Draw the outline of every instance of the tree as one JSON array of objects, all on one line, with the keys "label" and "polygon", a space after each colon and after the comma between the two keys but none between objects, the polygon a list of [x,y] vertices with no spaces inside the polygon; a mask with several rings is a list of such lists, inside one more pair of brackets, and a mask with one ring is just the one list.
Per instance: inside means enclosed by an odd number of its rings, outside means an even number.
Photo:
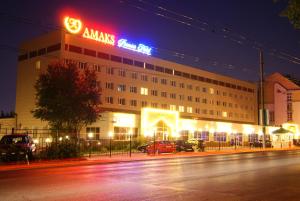
[{"label": "tree", "polygon": [[96,121],[100,112],[100,88],[97,87],[96,76],[95,71],[86,70],[82,72],[77,68],[76,64],[72,63],[68,64],[57,63],[49,65],[45,73],[41,73],[35,84],[36,94],[36,107],[32,112],[35,117],[44,121],[48,121],[51,128],[58,129],[70,129],[78,131],[83,127]]},{"label": "tree", "polygon": [[288,3],[287,7],[282,11],[280,15],[284,17],[287,17],[291,23],[294,27],[296,29],[300,29],[300,0],[289,0]]}]

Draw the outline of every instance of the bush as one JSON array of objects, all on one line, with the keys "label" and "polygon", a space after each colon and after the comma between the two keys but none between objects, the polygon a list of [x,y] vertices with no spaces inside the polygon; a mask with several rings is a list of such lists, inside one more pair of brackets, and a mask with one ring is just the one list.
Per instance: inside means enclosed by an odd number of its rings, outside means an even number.
[{"label": "bush", "polygon": [[76,147],[76,143],[75,143],[68,140],[55,144],[57,143],[51,143],[51,145],[47,147],[46,148],[43,152],[42,150],[41,157],[43,158],[50,159],[54,159],[73,158],[81,156],[79,150],[77,145]]}]

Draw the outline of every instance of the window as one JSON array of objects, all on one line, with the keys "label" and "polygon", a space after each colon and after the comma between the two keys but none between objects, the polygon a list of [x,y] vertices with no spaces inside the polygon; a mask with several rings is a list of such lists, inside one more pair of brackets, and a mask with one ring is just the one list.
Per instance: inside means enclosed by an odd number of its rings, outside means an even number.
[{"label": "window", "polygon": [[110,75],[113,75],[114,73],[114,69],[110,67],[107,67],[106,69],[106,73]]},{"label": "window", "polygon": [[164,109],[168,109],[168,105],[166,104],[161,104],[161,108]]},{"label": "window", "polygon": [[179,112],[184,112],[184,106],[179,106],[178,108]]},{"label": "window", "polygon": [[207,92],[207,88],[203,87],[202,90],[203,93],[206,93]]},{"label": "window", "polygon": [[119,84],[117,90],[117,91],[122,92],[126,91],[126,85],[124,84]]},{"label": "window", "polygon": [[173,69],[165,68],[165,73],[169,74],[173,74]]},{"label": "window", "polygon": [[136,72],[132,72],[131,75],[132,80],[133,79],[137,79],[137,73]]},{"label": "window", "polygon": [[188,101],[192,101],[192,96],[188,96]]},{"label": "window", "polygon": [[207,131],[195,131],[194,134],[194,138],[198,140],[209,141],[209,132]]},{"label": "window", "polygon": [[176,81],[171,81],[171,86],[176,87]]},{"label": "window", "polygon": [[187,89],[192,90],[193,88],[193,86],[189,84],[187,85]]},{"label": "window", "polygon": [[46,54],[46,48],[42,48],[38,50],[38,54],[39,56],[42,55]]},{"label": "window", "polygon": [[136,107],[137,105],[137,100],[130,100],[130,106]]},{"label": "window", "polygon": [[214,141],[221,142],[226,142],[226,133],[224,132],[214,132]]},{"label": "window", "polygon": [[148,95],[148,88],[145,88],[141,87],[141,95]]},{"label": "window", "polygon": [[227,112],[223,111],[222,113],[222,117],[227,117],[228,116]]},{"label": "window", "polygon": [[147,107],[148,105],[147,101],[142,101],[141,103],[142,107]]},{"label": "window", "polygon": [[114,84],[111,82],[106,82],[106,89],[114,89]]},{"label": "window", "polygon": [[154,65],[146,63],[145,68],[149,70],[154,70]]},{"label": "window", "polygon": [[133,86],[130,86],[130,92],[133,93],[137,93],[137,87]]},{"label": "window", "polygon": [[155,71],[162,72],[164,72],[164,68],[160,66],[155,66]]},{"label": "window", "polygon": [[165,97],[166,99],[167,95],[167,92],[161,92],[161,97]]},{"label": "window", "polygon": [[184,83],[180,83],[179,86],[181,88],[185,88],[185,84]]},{"label": "window", "polygon": [[86,127],[86,135],[87,139],[89,138],[88,135],[89,133],[93,133],[94,136],[93,139],[98,140],[100,139],[100,127]]},{"label": "window", "polygon": [[29,54],[29,58],[32,58],[37,56],[37,51],[31,51]]},{"label": "window", "polygon": [[89,56],[96,57],[96,51],[94,50],[88,49],[84,49],[84,54]]},{"label": "window", "polygon": [[175,111],[176,111],[176,105],[170,105],[170,110]]},{"label": "window", "polygon": [[148,81],[148,76],[144,74],[141,75],[141,80],[146,81]]},{"label": "window", "polygon": [[152,77],[152,82],[154,83],[158,83],[158,78],[156,77]]},{"label": "window", "polygon": [[184,95],[179,95],[179,100],[184,100]]},{"label": "window", "polygon": [[41,61],[39,60],[35,62],[35,68],[36,70],[40,70],[41,66]]},{"label": "window", "polygon": [[109,104],[113,104],[113,97],[105,97],[105,102]]},{"label": "window", "polygon": [[176,99],[176,94],[174,93],[170,93],[170,98],[175,99]]},{"label": "window", "polygon": [[132,59],[124,58],[123,57],[123,62],[124,64],[133,65],[133,60]]},{"label": "window", "polygon": [[167,80],[165,79],[161,79],[161,84],[167,85],[165,84],[167,84]]},{"label": "window", "polygon": [[151,90],[151,95],[153,96],[157,96],[158,94],[157,90]]},{"label": "window", "polygon": [[200,114],[200,108],[196,108],[195,111],[195,113]]},{"label": "window", "polygon": [[214,89],[212,88],[209,89],[210,94],[214,94]]},{"label": "window", "polygon": [[111,61],[122,63],[122,58],[118,56],[112,55],[111,56]]},{"label": "window", "polygon": [[125,99],[126,98],[118,98],[118,104],[121,105],[125,105],[126,104]]},{"label": "window", "polygon": [[158,103],[151,103],[151,107],[154,108],[158,108]]},{"label": "window", "polygon": [[192,113],[192,107],[187,107],[187,113]]},{"label": "window", "polygon": [[109,54],[104,53],[100,52],[97,52],[97,57],[103,59],[109,60]]},{"label": "window", "polygon": [[[69,51],[72,52],[78,53],[81,54],[82,52],[82,48],[77,46],[71,45],[69,45]],[[49,52],[53,52],[50,50],[52,50],[49,46],[47,49],[48,54]]]},{"label": "window", "polygon": [[87,63],[85,62],[78,62],[78,65],[81,70],[85,70],[87,67]]},{"label": "window", "polygon": [[143,68],[144,66],[144,62],[138,61],[135,60],[134,62],[134,66],[141,67]]},{"label": "window", "polygon": [[207,100],[208,99],[204,98],[202,99],[202,103],[207,104]]},{"label": "window", "polygon": [[200,102],[200,98],[198,97],[197,97],[194,99],[196,100],[194,101],[199,103]]},{"label": "window", "polygon": [[124,77],[126,76],[125,70],[123,69],[119,69],[118,74],[119,76]]},{"label": "window", "polygon": [[101,72],[101,68],[100,65],[96,64],[93,64],[93,70],[97,72]]},{"label": "window", "polygon": [[[57,51],[61,49],[61,43],[57,43],[59,44],[52,45],[47,47],[47,52],[49,53],[55,51]],[[81,49],[80,47],[77,47],[79,51],[80,48],[80,52],[76,52],[78,53],[81,53]],[[74,45],[73,47],[75,47]]]},{"label": "window", "polygon": [[223,102],[223,107],[227,107],[227,103],[225,102]]}]

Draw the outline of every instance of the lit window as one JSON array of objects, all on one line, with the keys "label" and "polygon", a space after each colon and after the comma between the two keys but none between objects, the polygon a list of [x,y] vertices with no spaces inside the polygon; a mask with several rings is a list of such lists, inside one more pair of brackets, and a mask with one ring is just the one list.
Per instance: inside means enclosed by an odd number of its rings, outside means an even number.
[{"label": "lit window", "polygon": [[179,106],[178,108],[179,112],[184,112],[184,106]]},{"label": "lit window", "polygon": [[122,84],[118,85],[117,91],[118,90],[120,92],[124,92],[126,89],[126,85]]},{"label": "lit window", "polygon": [[125,98],[118,98],[118,104],[121,105],[125,105]]},{"label": "lit window", "polygon": [[36,61],[35,66],[36,70],[40,70],[41,66],[41,62],[40,61]]},{"label": "lit window", "polygon": [[214,89],[212,88],[209,89],[210,94],[214,94]]},{"label": "lit window", "polygon": [[141,91],[141,95],[148,95],[148,88],[143,88],[142,86]]},{"label": "lit window", "polygon": [[223,117],[227,117],[227,115],[228,117],[227,112],[223,111],[222,114]]},{"label": "lit window", "polygon": [[192,107],[187,107],[187,113],[192,113]]},{"label": "lit window", "polygon": [[170,110],[175,111],[176,111],[176,105],[170,105]]}]

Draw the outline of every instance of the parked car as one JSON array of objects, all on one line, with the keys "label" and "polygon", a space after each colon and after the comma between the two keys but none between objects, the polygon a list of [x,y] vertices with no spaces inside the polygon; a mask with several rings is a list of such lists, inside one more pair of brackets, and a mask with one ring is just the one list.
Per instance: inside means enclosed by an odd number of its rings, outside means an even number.
[{"label": "parked car", "polygon": [[193,148],[194,144],[188,142],[183,140],[176,140],[175,142],[176,146],[176,150],[177,152],[184,151],[189,152],[193,152],[194,150]]},{"label": "parked car", "polygon": [[137,150],[143,153],[146,153],[147,152],[147,148],[148,144],[144,144],[139,146],[138,145]]},{"label": "parked car", "polygon": [[[251,141],[250,146],[255,147],[261,147],[262,148],[263,147],[263,143],[260,139],[259,141],[252,142]],[[265,145],[266,148],[272,148],[273,146],[272,147],[272,142],[270,140],[266,140]]]},{"label": "parked car", "polygon": [[154,148],[156,152],[161,153],[171,153],[176,152],[176,146],[174,142],[168,141],[157,141],[154,143],[156,144],[152,143],[147,146],[147,153],[149,154],[154,153]]},{"label": "parked car", "polygon": [[33,154],[36,150],[36,146],[31,137],[26,134],[13,134],[11,135],[6,135],[1,138],[0,143],[0,159],[4,161],[9,161],[25,159],[27,155],[28,159],[33,159]]}]

